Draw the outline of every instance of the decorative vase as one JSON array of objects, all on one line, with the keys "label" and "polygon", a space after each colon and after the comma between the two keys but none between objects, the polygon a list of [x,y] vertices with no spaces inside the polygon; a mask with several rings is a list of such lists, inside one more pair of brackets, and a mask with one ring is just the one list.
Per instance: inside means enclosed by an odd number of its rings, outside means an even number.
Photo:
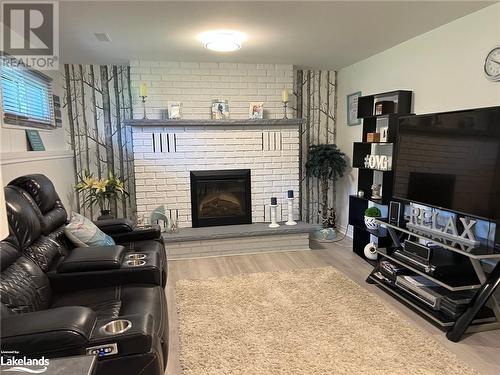
[{"label": "decorative vase", "polygon": [[112,215],[110,210],[101,210],[101,215],[96,219],[99,220],[114,219],[114,216]]},{"label": "decorative vase", "polygon": [[312,238],[317,241],[324,242],[328,242],[332,241],[336,239],[336,232],[334,228],[323,228],[325,229],[320,229],[315,231],[311,233]]},{"label": "decorative vase", "polygon": [[364,220],[365,224],[368,229],[376,230],[379,229],[380,225],[376,220],[380,218],[376,217],[372,217],[364,216]]},{"label": "decorative vase", "polygon": [[167,225],[170,233],[178,233],[179,228],[178,226],[178,222],[177,215],[173,215],[171,214],[168,219]]},{"label": "decorative vase", "polygon": [[364,254],[367,259],[372,260],[377,260],[378,255],[377,252],[377,246],[375,243],[371,242],[367,244],[364,249]]}]

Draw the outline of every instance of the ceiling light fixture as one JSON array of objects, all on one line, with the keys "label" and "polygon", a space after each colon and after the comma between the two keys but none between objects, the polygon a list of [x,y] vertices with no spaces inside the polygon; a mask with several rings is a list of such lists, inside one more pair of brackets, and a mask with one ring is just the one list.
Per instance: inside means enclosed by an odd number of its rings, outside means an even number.
[{"label": "ceiling light fixture", "polygon": [[237,31],[229,30],[214,30],[208,31],[198,34],[198,38],[204,45],[207,49],[219,52],[229,52],[237,50],[241,48],[242,42],[246,40],[247,38],[246,34]]}]

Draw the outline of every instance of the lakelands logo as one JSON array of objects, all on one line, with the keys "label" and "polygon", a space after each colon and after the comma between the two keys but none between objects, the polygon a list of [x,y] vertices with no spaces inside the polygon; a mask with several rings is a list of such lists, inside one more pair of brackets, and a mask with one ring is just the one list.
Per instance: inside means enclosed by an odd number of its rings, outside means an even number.
[{"label": "lakelands logo", "polygon": [[32,359],[25,356],[21,358],[10,358],[12,357],[4,358],[2,355],[0,358],[0,364],[2,367],[0,372],[16,372],[32,374],[41,374],[47,371],[50,361],[44,357],[37,359]]},{"label": "lakelands logo", "polygon": [[42,70],[50,70],[57,69],[58,65],[57,63],[59,51],[59,20],[58,3],[54,1],[26,2],[2,1],[2,60],[2,64],[17,67],[31,67]]}]

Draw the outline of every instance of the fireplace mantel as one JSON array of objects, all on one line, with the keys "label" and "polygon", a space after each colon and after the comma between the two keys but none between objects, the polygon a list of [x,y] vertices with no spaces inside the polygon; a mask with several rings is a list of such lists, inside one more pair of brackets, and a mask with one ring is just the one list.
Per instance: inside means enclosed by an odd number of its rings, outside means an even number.
[{"label": "fireplace mantel", "polygon": [[216,126],[229,127],[233,126],[238,127],[242,127],[253,126],[258,127],[269,126],[292,127],[298,127],[303,123],[304,119],[231,119],[223,120],[195,119],[192,120],[188,119],[167,120],[153,119],[134,119],[127,121],[127,124],[133,126],[140,126],[145,127],[149,126],[156,127],[195,127]]}]

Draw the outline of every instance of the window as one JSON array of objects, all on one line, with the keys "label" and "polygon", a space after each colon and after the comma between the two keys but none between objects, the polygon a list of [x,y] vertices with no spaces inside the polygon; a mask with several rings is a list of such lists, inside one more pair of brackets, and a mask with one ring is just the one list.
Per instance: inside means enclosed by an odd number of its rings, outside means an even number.
[{"label": "window", "polygon": [[52,84],[50,78],[40,73],[31,70],[6,66],[1,66],[1,83],[4,117],[5,124],[50,128],[54,127],[53,105],[52,94]]}]

